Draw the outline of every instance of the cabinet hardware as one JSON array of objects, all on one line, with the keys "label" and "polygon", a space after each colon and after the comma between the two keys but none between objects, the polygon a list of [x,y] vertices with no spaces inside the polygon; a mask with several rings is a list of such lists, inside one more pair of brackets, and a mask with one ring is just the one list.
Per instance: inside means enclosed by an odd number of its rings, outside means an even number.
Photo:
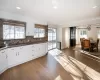
[{"label": "cabinet hardware", "polygon": [[16,55],[17,57],[17,52]]},{"label": "cabinet hardware", "polygon": [[8,58],[7,54],[6,56],[6,60]]}]

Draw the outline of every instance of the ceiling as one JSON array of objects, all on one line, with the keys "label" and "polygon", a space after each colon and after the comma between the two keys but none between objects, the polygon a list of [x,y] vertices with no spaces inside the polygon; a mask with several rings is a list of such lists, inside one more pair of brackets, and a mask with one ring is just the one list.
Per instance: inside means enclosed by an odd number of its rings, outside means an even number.
[{"label": "ceiling", "polygon": [[[30,16],[37,19],[45,21],[49,23],[56,24],[65,24],[69,22],[82,20],[87,19],[93,18],[100,17],[100,0],[0,0],[0,10],[11,12],[18,14]],[[16,9],[16,7],[20,7],[22,9],[18,10]],[[56,6],[58,8],[53,8]],[[93,7],[97,6],[98,7],[94,8]]]}]

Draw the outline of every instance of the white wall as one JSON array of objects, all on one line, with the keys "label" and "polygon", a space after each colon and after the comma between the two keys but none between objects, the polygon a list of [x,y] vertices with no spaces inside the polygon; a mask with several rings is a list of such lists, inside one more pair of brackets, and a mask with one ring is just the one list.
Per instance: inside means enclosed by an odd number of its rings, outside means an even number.
[{"label": "white wall", "polygon": [[46,22],[38,21],[30,17],[23,15],[19,15],[15,13],[11,13],[3,11],[0,11],[0,18],[10,19],[14,20],[23,21],[27,23],[26,26],[26,35],[29,36],[33,36],[34,34],[34,24],[48,24]]},{"label": "white wall", "polygon": [[66,28],[63,28],[62,41],[63,50],[65,48],[69,48],[70,44],[70,30],[67,26]]},{"label": "white wall", "polygon": [[98,29],[95,27],[91,27],[91,30],[89,31],[88,32],[87,36],[88,34],[88,38],[93,38],[93,40],[97,40],[98,37],[97,32],[98,34]]},{"label": "white wall", "polygon": [[57,29],[57,41],[60,41],[61,43],[61,49],[68,48],[70,43],[69,36],[70,38],[70,32],[68,27],[64,28],[60,28],[62,27],[58,28]]},{"label": "white wall", "polygon": [[61,42],[61,50],[62,48],[62,28],[57,28],[57,41],[60,42]]}]

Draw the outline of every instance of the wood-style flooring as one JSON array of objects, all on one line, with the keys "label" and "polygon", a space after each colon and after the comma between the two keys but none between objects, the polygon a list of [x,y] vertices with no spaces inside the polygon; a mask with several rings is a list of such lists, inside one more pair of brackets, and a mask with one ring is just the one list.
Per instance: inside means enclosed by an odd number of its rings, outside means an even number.
[{"label": "wood-style flooring", "polygon": [[67,71],[65,70],[64,69],[53,57],[54,56],[48,55],[45,56],[37,59],[36,59],[20,65],[7,70],[8,71],[6,71],[2,74],[0,76],[0,80],[73,80],[73,79]]},{"label": "wood-style flooring", "polygon": [[[92,54],[90,53],[89,52],[90,55],[87,55],[83,53],[73,50],[75,48],[71,48],[62,50],[65,54],[65,55],[70,56],[76,59],[86,65],[100,73],[100,57],[99,59],[94,57],[90,56]],[[95,52],[94,51],[94,53],[95,53]]]},{"label": "wood-style flooring", "polygon": [[[56,61],[52,55],[48,54],[49,55],[46,55],[42,57],[28,62],[17,66],[10,69],[9,69],[2,74],[0,76],[0,80],[73,80],[72,76],[70,76],[70,74],[57,62],[59,61]],[[98,72],[100,73],[100,62],[99,62],[100,60],[98,59],[96,59],[88,55],[80,53],[80,52],[72,50],[74,49],[72,48],[68,49],[61,50],[63,51],[65,55],[70,56],[76,59],[86,65]]]}]

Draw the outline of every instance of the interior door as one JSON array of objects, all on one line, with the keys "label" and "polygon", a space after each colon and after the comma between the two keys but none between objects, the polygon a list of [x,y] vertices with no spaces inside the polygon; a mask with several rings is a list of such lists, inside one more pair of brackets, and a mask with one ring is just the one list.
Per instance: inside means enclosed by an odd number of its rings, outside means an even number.
[{"label": "interior door", "polygon": [[70,47],[72,47],[76,46],[76,27],[70,27]]}]

